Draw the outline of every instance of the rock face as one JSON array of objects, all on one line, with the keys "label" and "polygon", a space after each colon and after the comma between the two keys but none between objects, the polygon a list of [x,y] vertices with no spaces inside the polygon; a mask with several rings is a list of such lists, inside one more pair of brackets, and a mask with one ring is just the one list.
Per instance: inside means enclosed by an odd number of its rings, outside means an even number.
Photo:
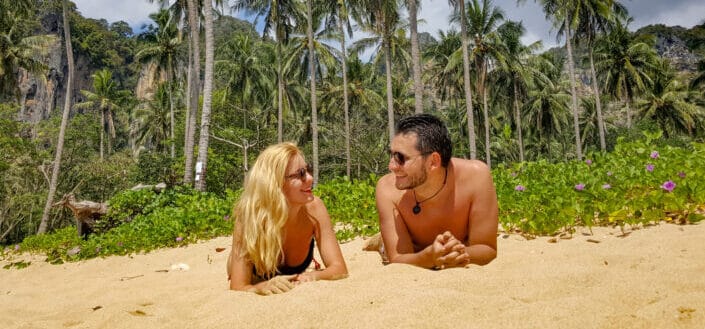
[{"label": "rock face", "polygon": [[670,60],[673,67],[678,71],[696,72],[697,68],[697,64],[699,57],[691,52],[684,41],[678,37],[673,35],[664,35],[658,37],[655,46],[657,53],[661,56]]},{"label": "rock face", "polygon": [[[41,21],[42,29],[39,33],[56,35],[57,39],[48,49],[42,61],[47,64],[47,70],[44,76],[37,77],[25,72],[20,72],[21,108],[19,120],[35,123],[48,118],[57,106],[63,106],[65,93],[66,79],[68,75],[68,65],[66,61],[65,46],[63,40],[63,33],[59,23],[61,15],[45,15]],[[76,68],[73,94],[73,104],[84,100],[80,90],[89,90],[93,87],[91,75],[94,70],[85,56],[75,53]]]}]

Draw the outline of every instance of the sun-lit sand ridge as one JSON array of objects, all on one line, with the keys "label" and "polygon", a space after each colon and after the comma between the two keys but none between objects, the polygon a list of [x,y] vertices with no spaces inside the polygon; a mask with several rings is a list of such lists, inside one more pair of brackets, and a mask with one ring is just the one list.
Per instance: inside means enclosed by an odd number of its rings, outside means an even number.
[{"label": "sun-lit sand ridge", "polygon": [[[500,235],[498,258],[488,266],[434,271],[396,264],[383,266],[377,253],[362,251],[363,239],[341,244],[351,277],[338,281],[322,281],[304,284],[283,295],[265,296],[227,290],[224,266],[229,250],[230,238],[220,238],[181,248],[165,249],[143,255],[113,257],[59,265],[46,264],[41,256],[21,256],[33,263],[26,269],[0,270],[0,328],[385,328],[705,328],[705,225],[682,226],[663,224],[633,231],[623,238],[619,229],[595,228],[592,236],[584,235],[588,229],[581,229],[570,239],[557,239],[552,244],[547,236],[529,241],[518,235]],[[188,265],[188,270],[171,267],[182,263]]]}]

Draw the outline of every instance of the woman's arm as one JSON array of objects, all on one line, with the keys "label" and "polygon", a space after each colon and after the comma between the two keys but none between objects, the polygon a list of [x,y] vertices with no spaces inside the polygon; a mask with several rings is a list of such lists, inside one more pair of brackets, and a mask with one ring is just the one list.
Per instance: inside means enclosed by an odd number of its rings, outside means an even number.
[{"label": "woman's arm", "polygon": [[269,280],[252,284],[252,278],[253,268],[252,263],[244,256],[245,252],[241,252],[239,240],[241,236],[241,225],[236,222],[233,237],[232,251],[228,260],[228,276],[230,280],[230,289],[234,290],[254,292],[258,294],[267,295],[286,292],[293,289],[295,276],[276,276]]},{"label": "woman's arm", "polygon": [[306,272],[297,276],[296,280],[302,282],[320,280],[335,280],[345,278],[348,276],[347,268],[338,242],[335,235],[329,215],[325,206],[319,197],[315,197],[311,203],[307,204],[308,212],[313,219],[316,227],[316,232],[315,236],[324,265],[325,269],[321,271]]}]

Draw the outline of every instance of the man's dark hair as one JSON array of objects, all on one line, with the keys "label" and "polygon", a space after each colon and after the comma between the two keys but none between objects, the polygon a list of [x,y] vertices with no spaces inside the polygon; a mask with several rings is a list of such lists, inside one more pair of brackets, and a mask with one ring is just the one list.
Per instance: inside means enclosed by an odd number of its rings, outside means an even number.
[{"label": "man's dark hair", "polygon": [[428,114],[417,114],[403,118],[398,121],[395,128],[397,136],[414,132],[417,136],[417,143],[416,148],[423,154],[430,154],[437,151],[441,157],[441,163],[443,167],[447,167],[452,155],[452,143],[447,129],[444,123],[438,117]]}]

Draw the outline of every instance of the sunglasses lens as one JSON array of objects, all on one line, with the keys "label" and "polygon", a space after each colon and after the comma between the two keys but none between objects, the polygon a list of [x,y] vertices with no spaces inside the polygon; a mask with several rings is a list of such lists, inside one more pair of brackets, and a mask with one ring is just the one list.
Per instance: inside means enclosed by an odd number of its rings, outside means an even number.
[{"label": "sunglasses lens", "polygon": [[394,152],[393,151],[392,156],[394,160],[399,166],[403,166],[405,163],[405,156],[398,152]]},{"label": "sunglasses lens", "polygon": [[307,164],[306,168],[306,172],[307,172],[312,175],[313,175],[313,166],[311,164]]}]

